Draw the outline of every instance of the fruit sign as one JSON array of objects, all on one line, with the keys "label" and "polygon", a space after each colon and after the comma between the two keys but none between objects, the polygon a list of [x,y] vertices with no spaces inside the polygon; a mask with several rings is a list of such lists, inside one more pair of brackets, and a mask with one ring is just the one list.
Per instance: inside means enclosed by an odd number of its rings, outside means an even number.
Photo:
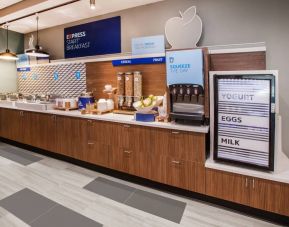
[{"label": "fruit sign", "polygon": [[172,49],[178,49],[195,48],[201,37],[202,33],[202,22],[201,18],[197,15],[196,10],[197,10],[195,6],[192,6],[183,13],[180,10],[180,17],[175,17],[168,20],[165,27],[165,31],[166,37],[169,43],[172,47]]}]

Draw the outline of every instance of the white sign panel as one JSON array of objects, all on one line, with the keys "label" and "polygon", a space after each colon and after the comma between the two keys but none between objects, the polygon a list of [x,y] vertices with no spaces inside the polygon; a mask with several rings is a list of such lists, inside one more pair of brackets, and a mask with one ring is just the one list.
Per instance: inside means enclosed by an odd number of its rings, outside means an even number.
[{"label": "white sign panel", "polygon": [[215,127],[218,138],[215,142],[216,151],[215,154],[215,159],[220,160],[224,160],[256,166],[260,167],[269,168],[270,164],[270,137],[271,115],[271,80],[267,79],[236,79],[218,78],[215,83],[217,87],[217,94],[215,106],[217,111],[216,117],[217,127]]}]

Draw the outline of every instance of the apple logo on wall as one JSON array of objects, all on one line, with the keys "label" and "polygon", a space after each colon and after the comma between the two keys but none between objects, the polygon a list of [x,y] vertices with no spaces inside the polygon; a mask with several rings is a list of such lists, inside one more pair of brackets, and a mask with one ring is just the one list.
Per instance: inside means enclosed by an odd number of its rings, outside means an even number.
[{"label": "apple logo on wall", "polygon": [[183,13],[180,10],[180,16],[182,17],[175,17],[170,19],[166,22],[165,31],[166,37],[169,43],[172,47],[172,49],[176,49],[195,48],[201,37],[202,33],[202,21],[200,17],[198,16],[196,12],[197,10],[195,6],[192,6]]}]

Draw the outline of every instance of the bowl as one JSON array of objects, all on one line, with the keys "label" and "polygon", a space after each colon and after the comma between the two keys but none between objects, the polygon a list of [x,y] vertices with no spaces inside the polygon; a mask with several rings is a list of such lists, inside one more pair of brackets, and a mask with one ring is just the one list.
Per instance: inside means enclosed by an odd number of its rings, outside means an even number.
[{"label": "bowl", "polygon": [[162,96],[157,96],[157,99],[155,105],[153,105],[146,107],[136,107],[134,108],[138,111],[136,112],[142,113],[146,113],[151,111],[152,109],[161,105],[163,101],[164,97]]}]

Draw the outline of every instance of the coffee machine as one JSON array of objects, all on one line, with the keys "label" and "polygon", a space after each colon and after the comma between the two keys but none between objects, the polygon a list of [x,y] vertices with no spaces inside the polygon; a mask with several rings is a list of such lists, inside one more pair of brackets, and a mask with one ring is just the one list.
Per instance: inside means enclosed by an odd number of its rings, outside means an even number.
[{"label": "coffee machine", "polygon": [[183,123],[189,123],[197,125],[202,125],[204,122],[204,89],[201,85],[195,84],[175,84],[169,85],[170,101],[170,107],[171,109],[170,114],[170,118],[176,122]]}]

